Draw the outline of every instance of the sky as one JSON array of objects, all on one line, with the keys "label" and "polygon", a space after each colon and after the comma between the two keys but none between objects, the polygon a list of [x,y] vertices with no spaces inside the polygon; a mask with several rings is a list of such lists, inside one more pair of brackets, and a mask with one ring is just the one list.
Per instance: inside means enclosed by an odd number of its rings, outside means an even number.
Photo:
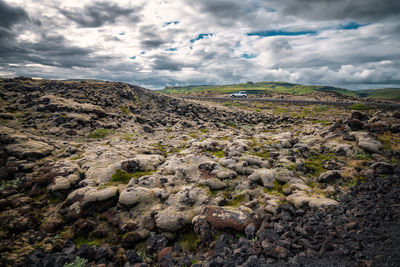
[{"label": "sky", "polygon": [[115,1],[61,0],[0,0],[0,77],[28,76],[50,79],[98,79],[126,82],[152,89],[160,89],[166,86],[221,84],[264,81],[279,81],[295,83],[337,86],[352,89],[362,89],[386,87],[400,87],[400,0],[394,0],[170,0],[121,0]]}]

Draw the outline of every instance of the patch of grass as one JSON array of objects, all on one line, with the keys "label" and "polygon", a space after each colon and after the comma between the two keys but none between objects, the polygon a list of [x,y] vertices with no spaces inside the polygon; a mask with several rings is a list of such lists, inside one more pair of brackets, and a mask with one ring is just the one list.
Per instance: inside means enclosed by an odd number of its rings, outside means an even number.
[{"label": "patch of grass", "polygon": [[137,178],[151,174],[156,171],[152,170],[146,171],[140,171],[133,173],[129,173],[124,171],[120,169],[118,169],[112,176],[111,180],[109,181],[112,183],[122,183],[127,184],[133,178]]},{"label": "patch of grass", "polygon": [[266,150],[266,149],[262,149],[259,151],[252,152],[249,154],[256,156],[261,157],[266,159],[269,158],[269,151]]},{"label": "patch of grass", "polygon": [[225,106],[241,106],[242,104],[238,102],[226,102],[222,104]]},{"label": "patch of grass", "polygon": [[75,262],[69,263],[67,263],[62,266],[64,267],[84,267],[86,264],[88,260],[83,258],[81,258],[78,256],[77,256],[74,261]]},{"label": "patch of grass", "polygon": [[203,149],[203,152],[212,154],[213,155],[218,158],[221,158],[225,156],[225,154],[222,150],[216,151],[214,151]]},{"label": "patch of grass", "polygon": [[322,120],[317,119],[313,120],[312,119],[312,124],[320,124],[318,123],[325,125],[323,126],[328,126],[332,124],[332,122],[326,120]]},{"label": "patch of grass", "polygon": [[156,144],[151,144],[151,146],[152,146],[159,150],[164,157],[167,157],[168,155],[168,151],[166,149],[166,145],[164,145],[161,143],[154,143]]},{"label": "patch of grass", "polygon": [[378,136],[378,140],[382,143],[383,149],[388,150],[400,150],[400,136],[387,132],[382,135]]},{"label": "patch of grass", "polygon": [[371,107],[363,103],[356,103],[348,107],[351,108],[349,109],[363,111],[370,110],[371,108]]},{"label": "patch of grass", "polygon": [[288,112],[288,110],[284,108],[277,108],[272,112],[275,114],[287,114]]},{"label": "patch of grass", "polygon": [[83,237],[77,237],[79,238],[75,238],[73,241],[78,249],[79,249],[82,244],[85,244],[89,246],[100,245],[100,240],[90,240],[86,239]]},{"label": "patch of grass", "polygon": [[76,160],[78,160],[83,158],[83,155],[76,155],[78,156],[73,156],[68,159],[75,161]]},{"label": "patch of grass", "polygon": [[89,134],[89,137],[95,139],[100,139],[104,138],[108,135],[114,132],[113,130],[100,128],[98,129],[97,129]]},{"label": "patch of grass", "polygon": [[355,158],[359,160],[363,160],[367,161],[371,160],[371,155],[369,154],[357,154],[356,153]]},{"label": "patch of grass", "polygon": [[326,171],[328,171],[324,168],[323,163],[326,161],[332,159],[336,159],[336,157],[331,153],[329,154],[322,154],[314,156],[310,156],[305,162],[306,171],[307,170],[312,174],[317,176],[318,175]]},{"label": "patch of grass", "polygon": [[123,134],[125,135],[121,138],[127,141],[134,141],[137,139],[132,137],[134,137],[138,134],[134,133],[130,133],[132,134]]},{"label": "patch of grass", "polygon": [[209,129],[205,128],[203,129],[198,129],[203,133],[208,133],[209,131]]},{"label": "patch of grass", "polygon": [[128,107],[124,106],[119,106],[119,108],[124,115],[129,115],[131,113]]},{"label": "patch of grass", "polygon": [[244,194],[237,194],[239,195],[235,195],[232,200],[228,201],[227,206],[231,206],[235,207],[239,206],[240,203],[246,200],[246,195]]},{"label": "patch of grass", "polygon": [[329,110],[330,107],[326,105],[318,105],[315,107],[315,111],[320,112],[326,111]]},{"label": "patch of grass", "polygon": [[178,244],[182,247],[183,251],[187,251],[196,252],[200,244],[200,239],[192,230],[182,235],[178,240]]},{"label": "patch of grass", "polygon": [[273,189],[262,188],[264,189],[262,190],[266,193],[271,195],[282,196],[284,195],[283,190],[284,189],[290,186],[286,183],[282,184],[275,180],[273,183],[274,185]]}]

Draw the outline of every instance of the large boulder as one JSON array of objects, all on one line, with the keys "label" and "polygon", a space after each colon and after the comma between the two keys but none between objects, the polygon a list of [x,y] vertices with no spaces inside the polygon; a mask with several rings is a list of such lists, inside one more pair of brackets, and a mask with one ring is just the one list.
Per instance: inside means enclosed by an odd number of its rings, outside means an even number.
[{"label": "large boulder", "polygon": [[320,174],[317,180],[319,181],[317,182],[327,183],[331,182],[337,179],[341,178],[341,173],[339,171],[335,170],[330,170],[332,171],[323,172],[325,173]]},{"label": "large boulder", "polygon": [[262,183],[264,187],[271,189],[274,188],[275,174],[275,170],[272,170],[263,168],[261,169],[255,170],[249,177],[248,175],[248,179],[253,182],[260,182]]},{"label": "large boulder", "polygon": [[139,171],[147,171],[156,169],[158,166],[165,162],[165,158],[163,156],[155,154],[153,155],[149,155],[143,154],[145,155],[138,155],[133,158],[129,159],[125,161],[121,162],[121,169],[127,172],[132,173]]},{"label": "large boulder", "polygon": [[371,165],[371,166],[377,174],[389,174],[393,173],[394,169],[394,168],[391,164],[384,162],[377,162]]},{"label": "large boulder", "polygon": [[193,223],[197,223],[197,221],[203,219],[208,222],[212,226],[221,230],[228,229],[232,229],[240,232],[244,232],[245,228],[250,224],[258,225],[259,220],[256,214],[250,209],[242,206],[237,208],[231,207],[224,207],[208,206],[202,209],[201,214],[193,219]]},{"label": "large boulder", "polygon": [[39,141],[29,140],[29,141],[7,145],[6,150],[8,154],[16,157],[22,159],[33,159],[33,160],[42,158],[50,154],[54,149],[54,147],[44,142]]},{"label": "large boulder", "polygon": [[120,193],[119,200],[120,203],[125,205],[128,206],[132,206],[138,203],[143,202],[148,202],[152,200],[155,196],[154,192],[150,189],[149,189],[142,187],[128,187]]}]

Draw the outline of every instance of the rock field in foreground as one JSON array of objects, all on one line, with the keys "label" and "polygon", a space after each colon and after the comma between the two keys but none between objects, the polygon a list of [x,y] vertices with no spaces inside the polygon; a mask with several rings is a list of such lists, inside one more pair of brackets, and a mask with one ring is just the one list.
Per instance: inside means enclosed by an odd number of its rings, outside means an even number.
[{"label": "rock field in foreground", "polygon": [[396,266],[399,262],[399,241],[395,234],[399,232],[400,206],[400,111],[372,109],[356,112],[343,107],[253,103],[245,104],[230,102],[220,104],[196,101],[186,101],[158,94],[142,88],[121,83],[108,82],[32,80],[28,78],[0,79],[0,263],[5,266],[59,266],[81,260],[92,266],[103,264],[110,266],[284,266],[291,264],[310,266]]}]

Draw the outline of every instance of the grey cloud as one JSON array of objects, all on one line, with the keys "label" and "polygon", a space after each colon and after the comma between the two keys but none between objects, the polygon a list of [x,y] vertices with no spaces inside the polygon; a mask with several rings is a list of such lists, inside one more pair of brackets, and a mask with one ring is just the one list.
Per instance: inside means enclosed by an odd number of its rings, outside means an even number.
[{"label": "grey cloud", "polygon": [[111,24],[116,22],[119,17],[124,17],[128,18],[131,23],[139,22],[141,17],[137,14],[140,10],[140,7],[132,8],[126,8],[122,7],[117,4],[112,4],[108,2],[98,2],[86,6],[79,10],[60,10],[61,13],[66,17],[77,24],[81,27],[89,28],[93,28],[100,27],[106,24]]},{"label": "grey cloud", "polygon": [[27,13],[23,8],[19,7],[14,7],[9,5],[2,0],[0,0],[0,27],[11,29],[11,27],[15,24],[20,22],[29,20],[29,17]]},{"label": "grey cloud", "polygon": [[157,48],[164,44],[165,43],[158,32],[158,28],[154,25],[147,25],[139,27],[139,31],[141,40],[140,42],[143,49],[150,49]]},{"label": "grey cloud", "polygon": [[334,20],[347,19],[369,21],[373,21],[383,19],[394,16],[399,17],[400,15],[400,1],[396,0],[378,0],[380,1],[372,0],[282,0],[283,7],[282,12],[286,15],[293,15],[304,19],[325,20]]},{"label": "grey cloud", "polygon": [[156,70],[161,70],[178,71],[182,70],[182,66],[183,67],[186,65],[182,62],[176,61],[168,57],[164,56],[157,56],[153,62],[155,71]]}]

